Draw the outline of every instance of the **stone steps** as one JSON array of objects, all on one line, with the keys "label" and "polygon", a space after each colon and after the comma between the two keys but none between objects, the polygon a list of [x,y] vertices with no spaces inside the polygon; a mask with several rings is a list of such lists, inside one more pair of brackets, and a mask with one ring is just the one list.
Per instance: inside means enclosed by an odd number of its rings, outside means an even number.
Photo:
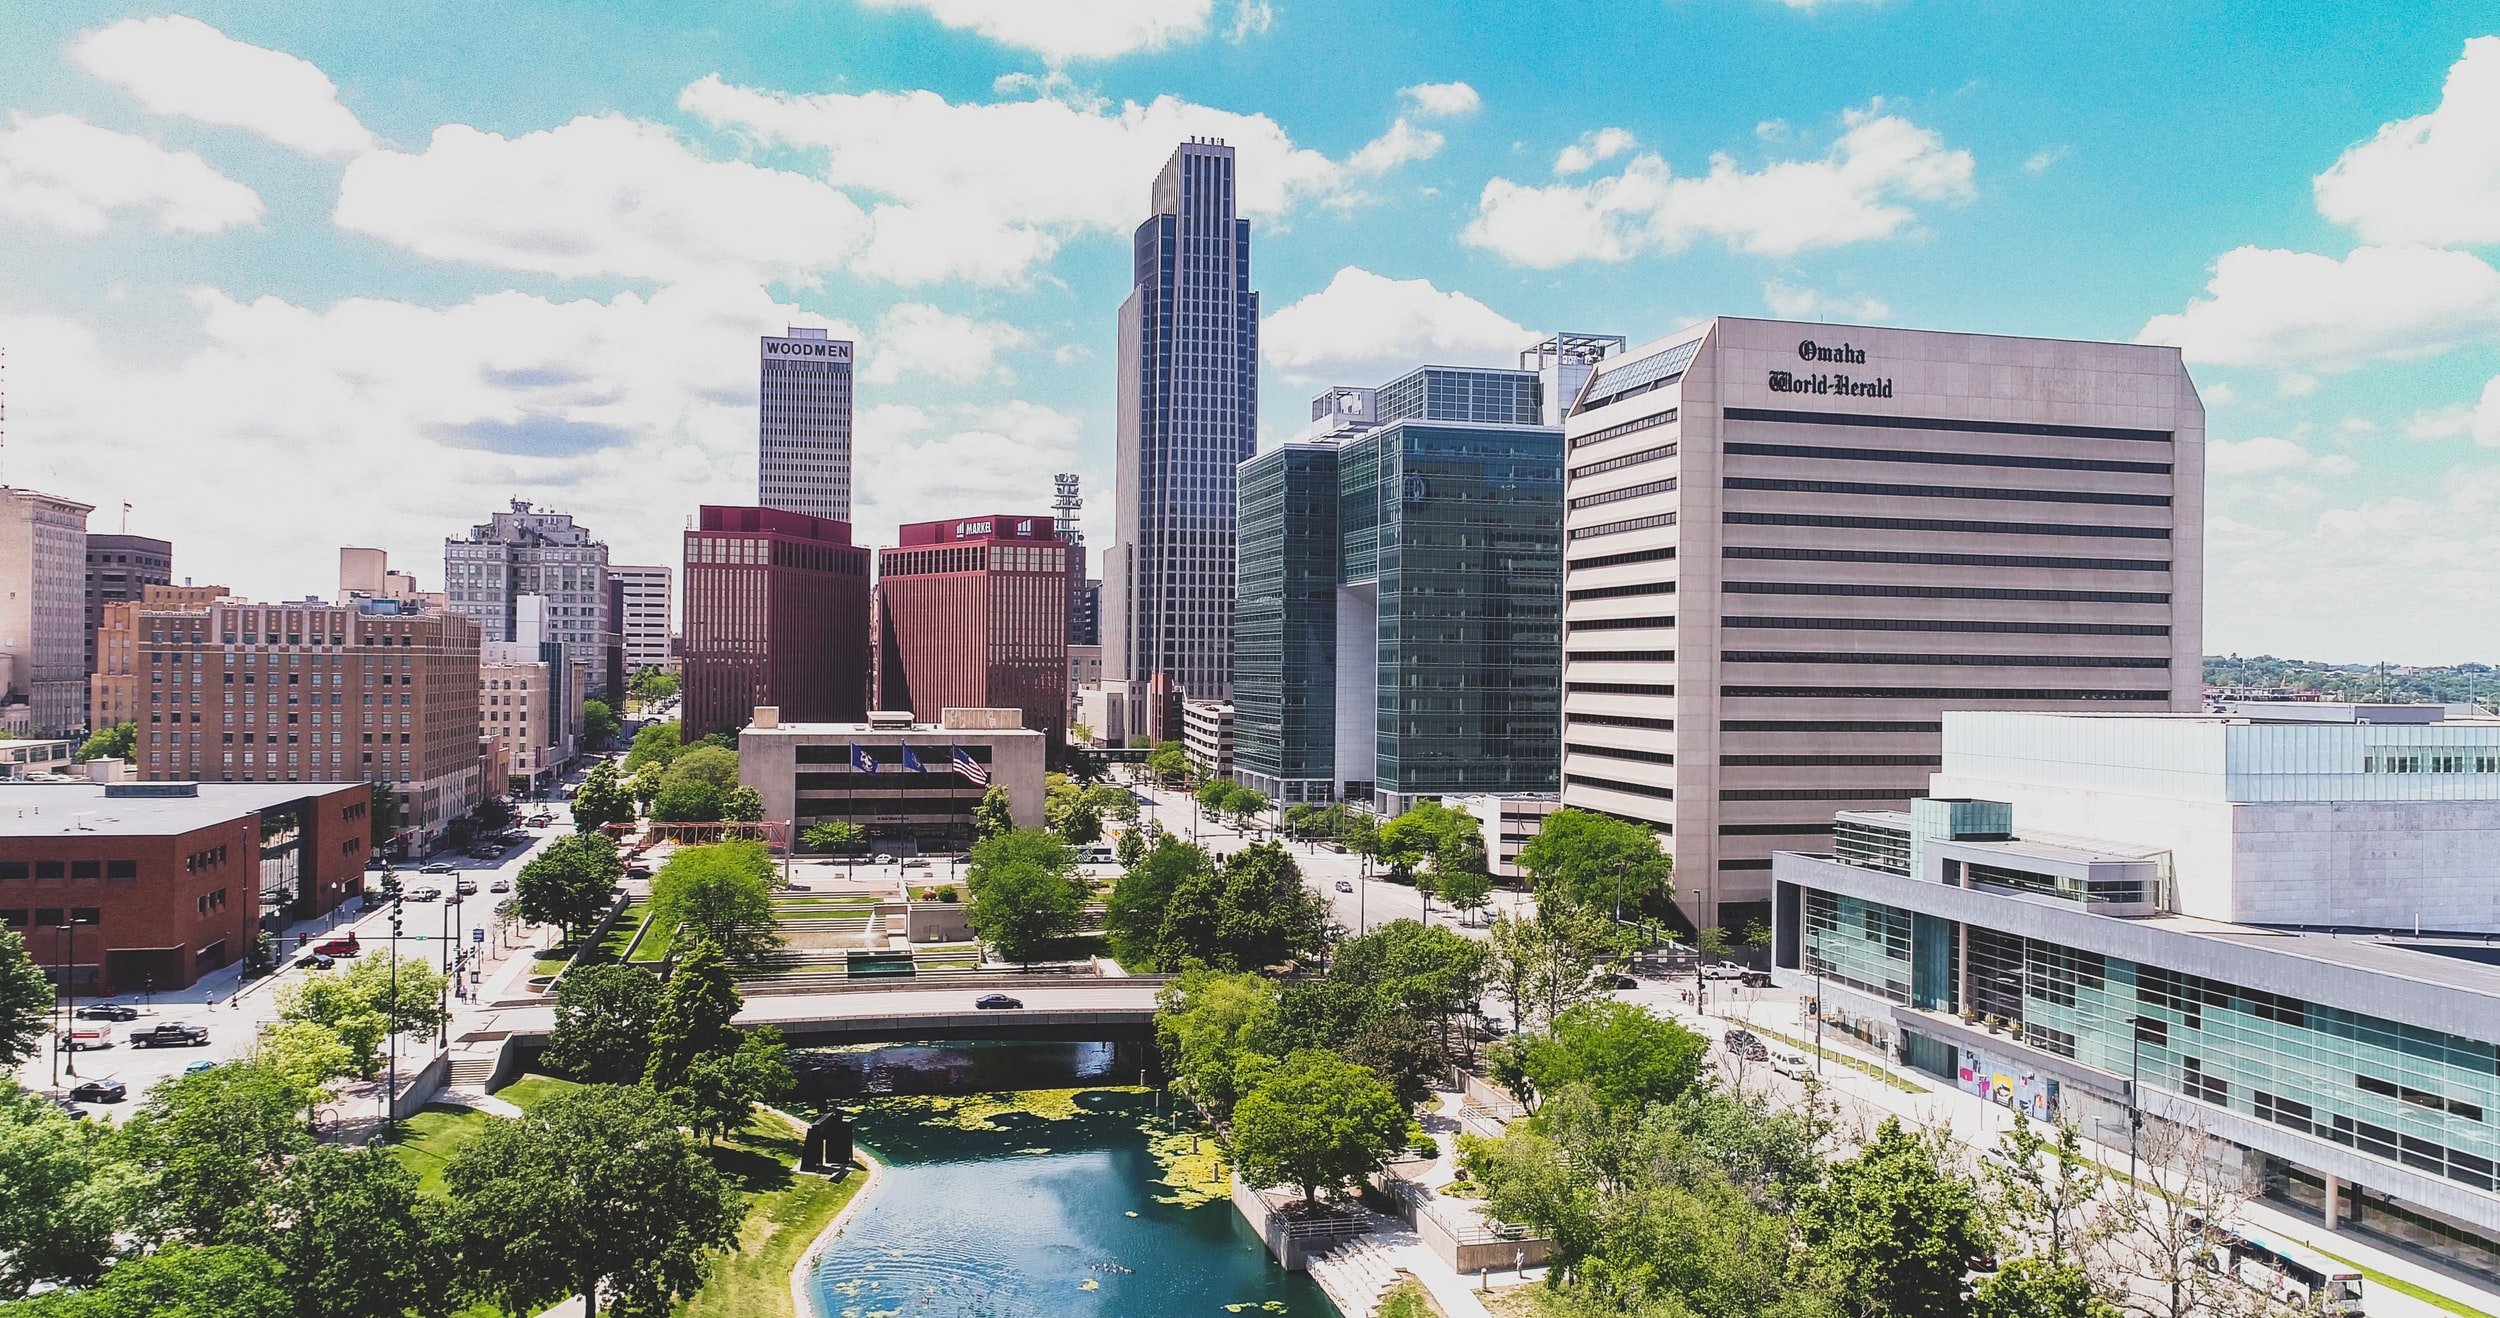
[{"label": "stone steps", "polygon": [[1402,1271],[1388,1247],[1371,1235],[1352,1237],[1311,1258],[1307,1272],[1346,1318],[1373,1318],[1384,1295],[1397,1283]]},{"label": "stone steps", "polygon": [[497,1059],[494,1053],[463,1052],[453,1054],[446,1087],[483,1093],[493,1075]]}]

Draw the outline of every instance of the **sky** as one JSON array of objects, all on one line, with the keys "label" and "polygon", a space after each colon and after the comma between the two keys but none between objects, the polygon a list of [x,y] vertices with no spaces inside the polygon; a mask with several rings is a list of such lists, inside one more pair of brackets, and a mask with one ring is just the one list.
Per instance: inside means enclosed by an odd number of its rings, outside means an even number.
[{"label": "sky", "polygon": [[8,404],[0,480],[96,504],[91,526],[173,539],[177,575],[270,599],[332,593],[337,545],[379,545],[428,586],[441,582],[440,542],[518,497],[575,514],[625,562],[670,563],[697,504],[753,502],[758,335],[809,324],[859,339],[856,535],[889,544],[897,522],[1048,508],[1052,472],[1083,475],[1091,539],[1109,540],[1115,320],[1153,173],[1186,136],[1234,143],[1263,311],[1262,436],[1287,436],[1325,386],[1377,384],[1421,362],[1500,364],[1555,329],[1653,338],[1715,313],[2179,345],[2209,409],[2208,652],[2431,664],[2500,657],[2500,15],[2484,3],[2061,6],[1916,0],[1590,0],[1570,5],[1294,0],[752,0],[715,4],[231,3],[171,9],[53,0],[0,9],[0,332]]}]

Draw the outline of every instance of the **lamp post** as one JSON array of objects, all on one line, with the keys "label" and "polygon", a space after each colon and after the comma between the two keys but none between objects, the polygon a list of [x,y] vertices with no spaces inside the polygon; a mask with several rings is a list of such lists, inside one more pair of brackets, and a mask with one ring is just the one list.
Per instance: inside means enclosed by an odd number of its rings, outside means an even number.
[{"label": "lamp post", "polygon": [[63,997],[63,1025],[56,1034],[53,1084],[58,1085],[62,1069],[62,1052],[70,1053],[67,1064],[69,1076],[75,1080],[75,1027],[74,941],[75,919],[66,919],[57,929],[63,940],[63,956],[60,962],[60,974]]},{"label": "lamp post", "polygon": [[398,1017],[400,1004],[397,995],[398,941],[402,933],[402,898],[395,893],[391,899],[389,922],[390,926],[390,970],[389,1067],[387,1087],[384,1097],[384,1111],[386,1127],[395,1131],[396,1123]]},{"label": "lamp post", "polygon": [[2128,1176],[2131,1193],[2136,1183],[2142,1121],[2139,1098],[2140,1082],[2141,1048],[2143,1039],[2142,1016],[2130,1016],[2124,1020],[2131,1030],[2131,1064],[2127,1096],[2129,1143],[2129,1167]]}]

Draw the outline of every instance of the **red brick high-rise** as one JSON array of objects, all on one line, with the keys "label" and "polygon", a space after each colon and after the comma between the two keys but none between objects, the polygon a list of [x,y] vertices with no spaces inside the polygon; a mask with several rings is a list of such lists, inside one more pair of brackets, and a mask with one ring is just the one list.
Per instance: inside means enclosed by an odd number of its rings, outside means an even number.
[{"label": "red brick high-rise", "polygon": [[744,727],[758,705],[778,706],[783,722],[861,721],[867,710],[869,630],[868,550],[853,546],[848,523],[770,508],[705,505],[684,539],[683,735],[689,739]]},{"label": "red brick high-rise", "polygon": [[880,550],[878,706],[934,721],[945,707],[1014,707],[1024,712],[1024,727],[1044,732],[1053,751],[1065,742],[1069,544],[1055,532],[1052,517],[990,515],[902,526],[899,547]]}]

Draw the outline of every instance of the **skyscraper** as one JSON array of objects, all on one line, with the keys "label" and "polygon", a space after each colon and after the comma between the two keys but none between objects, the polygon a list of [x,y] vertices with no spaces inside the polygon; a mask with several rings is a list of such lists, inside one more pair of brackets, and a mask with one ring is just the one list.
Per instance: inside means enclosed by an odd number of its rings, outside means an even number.
[{"label": "skyscraper", "polygon": [[621,622],[627,673],[672,667],[670,651],[673,569],[666,566],[610,566],[610,576],[622,584],[623,608]]},{"label": "skyscraper", "polygon": [[494,513],[489,522],[474,525],[466,539],[448,538],[445,544],[445,587],[449,608],[478,622],[484,642],[515,641],[515,606],[522,595],[546,596],[548,638],[565,645],[568,658],[588,665],[594,691],[607,688],[611,680],[611,654],[619,621],[612,616],[608,576],[608,548],[566,514],[534,509],[528,501],[512,500],[509,511]]},{"label": "skyscraper", "polygon": [[689,739],[745,727],[757,706],[776,706],[788,722],[854,722],[866,717],[869,640],[869,553],[851,544],[849,525],[776,509],[704,505],[696,528],[684,532],[685,638],[681,663],[684,735]]},{"label": "skyscraper", "polygon": [[[171,542],[135,535],[90,533],[86,541],[86,582],[84,644],[87,673],[91,676],[98,670],[97,633],[103,624],[106,604],[139,600],[146,586],[171,584]],[[90,706],[85,726],[92,730],[100,727]]]},{"label": "skyscraper", "polygon": [[1065,604],[1069,548],[1048,517],[991,515],[901,526],[899,547],[879,551],[879,710],[912,712],[921,722],[936,722],[947,707],[1017,708],[1024,713],[1023,726],[1045,733],[1053,749],[1065,742],[1068,649]]},{"label": "skyscraper", "polygon": [[[1152,186],[1152,214],[1133,233],[1133,290],[1119,311],[1117,390],[1117,528],[1103,565],[1105,676],[1139,688],[1164,675],[1191,698],[1225,699],[1231,683],[1236,467],[1255,453],[1258,297],[1250,288],[1250,228],[1235,216],[1235,152],[1220,141],[1193,139],[1178,148]],[[1177,738],[1178,729],[1152,725],[1142,731],[1159,738]]]},{"label": "skyscraper", "polygon": [[0,722],[44,736],[61,736],[79,730],[85,720],[88,640],[82,640],[85,618],[86,520],[92,506],[55,496],[0,485]]},{"label": "skyscraper", "polygon": [[759,505],[846,523],[852,515],[853,343],[831,339],[824,328],[790,327],[785,336],[764,336],[760,341],[759,444]]}]

